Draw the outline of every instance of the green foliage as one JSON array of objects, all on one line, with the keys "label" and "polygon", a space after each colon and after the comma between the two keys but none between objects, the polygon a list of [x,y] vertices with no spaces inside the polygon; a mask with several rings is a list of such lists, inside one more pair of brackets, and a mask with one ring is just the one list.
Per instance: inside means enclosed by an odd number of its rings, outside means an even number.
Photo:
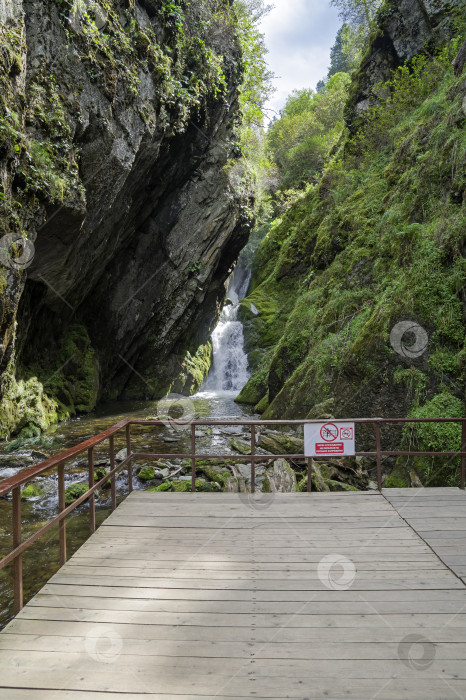
[{"label": "green foliage", "polygon": [[[409,449],[417,451],[424,451],[447,452],[461,451],[461,423],[421,423],[405,424],[403,431],[404,446],[409,445]],[[426,486],[437,486],[441,485],[458,486],[460,457],[416,457],[411,460],[417,473],[421,476],[422,483]],[[443,387],[443,390],[421,406],[415,408],[409,412],[409,418],[453,418],[465,416],[465,403]]]},{"label": "green foliage", "polygon": [[[152,491],[191,492],[192,488],[191,481],[173,479],[165,482],[158,486],[147,490]],[[196,491],[206,492],[217,491],[220,489],[214,484],[196,479],[195,483]]]},{"label": "green foliage", "polygon": [[142,467],[138,472],[137,475],[140,480],[147,481],[153,480],[155,477],[155,472],[154,467],[150,466],[144,466],[146,467]]},{"label": "green foliage", "polygon": [[21,489],[21,500],[34,500],[44,495],[44,489],[40,485],[33,483],[29,483]]},{"label": "green foliage", "polygon": [[263,127],[263,106],[273,92],[272,82],[273,74],[269,71],[266,60],[267,50],[265,44],[264,36],[260,30],[260,22],[271,8],[264,5],[264,0],[234,0],[232,7],[244,64],[244,74],[242,88],[241,102],[244,118],[244,123],[246,130],[256,126],[260,131]]},{"label": "green foliage", "polygon": [[[418,451],[461,451],[461,423],[416,423],[406,425],[406,435],[410,434],[409,441]],[[464,403],[445,389],[421,406],[413,409],[409,414],[409,418],[455,418],[464,416]]]},{"label": "green foliage", "polygon": [[32,360],[19,368],[19,375],[27,380],[34,378],[40,382],[48,395],[58,401],[64,414],[70,415],[76,412],[87,412],[94,408],[97,400],[98,374],[95,355],[86,328],[79,324],[72,324],[63,336],[53,351],[45,356],[32,347],[29,349]]},{"label": "green foliage", "polygon": [[65,490],[65,505],[70,505],[83,495],[88,491],[89,487],[88,483],[78,483],[68,486]]},{"label": "green foliage", "polygon": [[345,73],[337,73],[331,77],[322,92],[316,93],[310,90],[295,91],[289,98],[281,114],[281,118],[270,127],[267,137],[267,142],[279,171],[281,189],[301,188],[311,181],[315,181],[322,170],[330,151],[337,143],[341,136],[344,124],[343,113],[350,77]]},{"label": "green foliage", "polygon": [[372,24],[378,9],[384,0],[331,0],[331,4],[340,10],[340,16],[346,21],[358,26],[363,26],[368,31]]},{"label": "green foliage", "polygon": [[356,68],[359,63],[361,58],[365,35],[361,28],[355,28],[346,23],[344,23],[337,33],[336,39],[331,51],[330,57],[331,61],[328,75],[328,79],[339,72],[349,73]]},{"label": "green foliage", "polygon": [[[385,95],[381,104],[373,110],[365,127],[332,155],[319,182],[273,223],[255,255],[251,298],[259,292],[263,298],[277,299],[277,308],[262,329],[258,320],[253,329],[259,339],[279,335],[239,397],[269,401],[264,417],[305,417],[314,405],[335,396],[335,413],[363,415],[377,404],[377,396],[385,397],[385,411],[402,414],[426,404],[446,386],[458,402],[466,369],[462,290],[466,281],[462,251],[466,225],[463,195],[466,184],[464,172],[465,137],[462,82],[453,76],[450,64],[457,41],[433,57],[414,60],[411,70],[403,66],[378,94]],[[390,332],[397,320],[413,318],[428,331],[429,345],[424,357],[412,362],[395,354],[389,342]],[[315,97],[306,90],[290,106],[287,119],[293,118]],[[296,284],[292,294],[278,292],[286,279]],[[445,411],[459,410],[459,404],[447,403]]]}]

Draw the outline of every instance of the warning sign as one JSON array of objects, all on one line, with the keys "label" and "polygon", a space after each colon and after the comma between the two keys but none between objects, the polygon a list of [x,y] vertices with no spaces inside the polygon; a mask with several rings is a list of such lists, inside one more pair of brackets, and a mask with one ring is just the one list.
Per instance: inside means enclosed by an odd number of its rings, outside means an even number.
[{"label": "warning sign", "polygon": [[305,424],[304,428],[305,450],[305,455],[310,457],[330,455],[351,456],[355,454],[355,432],[354,423],[326,422],[322,423]]}]

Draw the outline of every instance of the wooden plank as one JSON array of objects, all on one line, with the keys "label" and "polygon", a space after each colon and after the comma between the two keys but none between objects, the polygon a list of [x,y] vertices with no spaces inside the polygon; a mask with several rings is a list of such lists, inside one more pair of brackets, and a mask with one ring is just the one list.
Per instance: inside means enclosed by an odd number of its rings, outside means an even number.
[{"label": "wooden plank", "polygon": [[[391,627],[380,619],[380,626],[361,626],[328,627],[324,626],[304,627],[270,627],[250,626],[242,627],[228,626],[215,628],[215,641],[241,641],[260,645],[271,642],[276,643],[332,642],[367,643],[392,642],[398,644],[404,638],[412,634],[427,636],[431,643],[466,643],[466,631],[464,627],[441,624],[425,628],[413,626]],[[128,623],[99,624],[74,620],[37,620],[21,618],[14,618],[1,633],[0,638],[11,633],[22,635],[70,637],[91,637],[104,638],[110,634],[116,634],[123,639],[130,638],[197,642],[202,641],[212,641],[212,627],[201,625],[159,625]],[[405,616],[405,623],[410,621],[409,616]]]},{"label": "wooden plank", "polygon": [[[126,575],[137,575],[141,570],[146,574],[151,571],[157,572],[178,567],[182,561],[184,570],[199,570],[206,571],[215,570],[239,572],[244,571],[250,571],[253,562],[255,571],[265,571],[274,572],[278,571],[309,572],[317,571],[321,557],[316,557],[314,561],[290,561],[260,562],[256,559],[248,561],[236,561],[196,558],[192,560],[181,559],[155,561],[151,558],[135,560],[106,557],[98,558],[85,557],[81,556],[69,560],[67,568],[83,573],[90,568],[100,570],[103,574],[103,570],[112,569],[108,573],[113,574],[117,570],[123,569]],[[411,571],[413,560],[396,561],[360,560],[355,557],[353,559],[358,571]],[[439,569],[444,571],[445,567],[435,557],[431,555],[416,560],[416,571]]]},{"label": "wooden plank", "polygon": [[[167,600],[217,600],[230,601],[234,600],[281,601],[300,601],[307,602],[309,598],[309,591],[274,589],[265,590],[256,588],[252,590],[244,589],[236,589],[172,588],[138,588],[111,586],[92,586],[64,585],[53,583],[48,583],[43,587],[38,595],[49,595],[57,598],[69,595],[77,595],[82,598],[97,596],[107,598],[123,598]],[[404,600],[408,601],[425,600],[433,601],[450,600],[456,601],[460,607],[466,603],[466,588],[461,587],[453,589],[429,589],[403,588],[371,590],[330,590],[326,588],[319,591],[312,591],[312,601],[360,601],[362,596],[369,601],[377,601]]]},{"label": "wooden plank", "polygon": [[[279,658],[316,660],[317,659],[357,659],[361,660],[382,659],[399,659],[399,644],[395,642],[315,642],[272,642],[265,644],[253,654],[257,658],[275,659]],[[90,637],[75,637],[65,638],[60,636],[8,634],[0,637],[0,649],[68,653],[79,653],[85,650],[86,642]],[[191,656],[193,652],[192,642],[186,641],[179,641],[168,644],[166,640],[146,640],[126,638],[121,650],[122,656],[131,655],[182,657]],[[251,655],[251,644],[246,642],[209,641],[196,643],[196,657],[209,658],[238,658],[249,659]],[[456,643],[435,643],[435,658],[440,659],[466,659],[466,641]]]},{"label": "wooden plank", "polygon": [[[415,600],[365,601],[362,593],[359,600],[337,601],[307,601],[303,602],[275,601],[229,601],[227,606],[224,600],[194,600],[190,599],[152,600],[111,598],[92,596],[87,597],[66,595],[59,596],[39,594],[29,602],[29,607],[47,607],[72,609],[133,611],[142,612],[197,613],[227,613],[234,616],[238,613],[251,615],[260,613],[271,614],[327,615],[332,614],[374,614],[374,610],[380,615],[401,613],[412,614],[429,614],[432,610],[432,600]],[[457,599],[435,601],[435,613],[457,614],[459,608]],[[462,604],[466,606],[466,597]]]},{"label": "wooden plank", "polygon": [[[259,694],[248,687],[235,688],[233,696],[225,689],[215,695],[225,700],[240,700],[253,697],[257,700],[281,700],[285,697],[303,699],[303,691],[307,700],[321,700],[326,697],[335,700],[371,700],[375,697],[379,700],[410,700],[421,696],[423,700],[457,700],[464,697],[466,685],[464,681],[450,680],[447,685],[440,679],[422,683],[413,679],[394,680],[384,683],[379,680],[354,680],[349,687],[348,683],[339,679],[333,682],[325,679],[321,682],[313,680],[312,684],[304,685],[302,681],[290,684],[290,688],[279,695],[270,690],[265,690]],[[62,690],[50,690],[44,691],[8,688],[8,699],[17,700],[91,700],[122,700],[122,698],[132,700],[212,700],[212,694],[193,693],[192,689],[185,694],[152,693],[149,688],[142,693],[132,692],[128,693],[98,692],[93,691],[91,695],[84,691]]]},{"label": "wooden plank", "polygon": [[[206,613],[191,612],[184,614],[143,612],[120,610],[93,610],[50,607],[46,608],[27,606],[17,616],[17,620],[77,621],[99,623],[150,625],[195,625],[207,627],[226,627],[231,626],[248,628],[255,626],[279,628],[285,625],[289,628],[314,627],[374,627],[402,627],[406,626],[407,616],[403,614],[388,614],[381,616],[376,609],[366,614],[324,615],[312,614],[312,600],[302,606],[302,614],[255,614],[252,620],[250,614]],[[446,625],[453,627],[464,627],[466,623],[466,612],[453,615],[440,613],[418,614],[409,614],[409,625],[416,628]],[[309,614],[304,615],[305,606],[308,606]]]},{"label": "wooden plank", "polygon": [[[27,685],[33,677],[45,679],[46,675],[54,674],[49,680],[55,688],[59,678],[64,679],[73,671],[86,653],[86,678],[75,678],[72,682],[78,688],[90,681],[100,685],[99,690],[105,689],[115,676],[124,686],[143,692],[145,684],[150,687],[165,685],[166,689],[186,691],[192,678],[197,676],[201,684],[213,690],[221,685],[222,681],[229,685],[234,676],[246,678],[250,674],[264,682],[272,684],[274,679],[281,680],[295,676],[308,680],[335,677],[335,661],[331,659],[319,659],[318,663],[310,664],[307,659],[253,658],[243,658],[157,655],[143,656],[139,663],[136,655],[124,654],[124,663],[105,663],[105,653],[110,658],[112,653],[89,643],[78,652],[55,651],[53,655],[44,651],[28,650],[27,657],[18,650],[3,650],[0,659],[0,676],[5,686],[16,673],[19,681],[24,680]],[[394,678],[412,678],[413,670],[408,664],[402,664],[398,658],[372,659],[369,665],[366,659],[338,659],[339,674],[347,679]],[[432,651],[432,663],[423,669],[422,679],[438,678],[441,673],[443,678],[466,680],[466,664],[456,659],[437,659]],[[121,642],[114,654],[120,656],[125,643]],[[140,667],[137,675],[133,669],[138,662]]]},{"label": "wooden plank", "polygon": [[[96,566],[92,567],[80,566],[68,566],[64,572],[56,575],[62,580],[63,576],[71,577],[76,576],[82,579],[86,577],[95,578],[100,581],[104,578],[119,583],[125,584],[127,579],[133,581],[130,585],[134,585],[135,580],[146,580],[150,582],[156,579],[167,579],[172,576],[179,580],[183,579],[217,581],[229,580],[236,581],[244,580],[248,581],[253,580],[257,581],[292,580],[298,582],[305,580],[311,581],[320,580],[322,575],[316,567],[305,570],[282,568],[277,570],[263,569],[256,567],[247,569],[225,570],[221,567],[197,568],[186,566],[177,562],[172,567],[164,568],[152,568],[140,567],[136,568]],[[450,580],[450,574],[439,562],[435,562],[435,566],[419,568],[413,571],[412,567],[405,567],[401,570],[375,569],[365,569],[356,567],[356,575],[359,580],[384,581],[404,579],[413,581],[420,580]]]}]

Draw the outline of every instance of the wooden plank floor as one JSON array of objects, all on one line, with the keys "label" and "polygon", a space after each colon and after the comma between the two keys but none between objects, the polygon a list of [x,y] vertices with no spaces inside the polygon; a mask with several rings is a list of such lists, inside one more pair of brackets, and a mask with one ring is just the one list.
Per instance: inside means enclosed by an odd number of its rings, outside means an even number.
[{"label": "wooden plank floor", "polygon": [[466,698],[466,598],[464,549],[466,513],[465,494],[456,489],[415,489],[360,493],[278,494],[257,498],[227,494],[133,493],[0,634],[0,698],[7,700],[129,700],[283,699],[442,700]]}]

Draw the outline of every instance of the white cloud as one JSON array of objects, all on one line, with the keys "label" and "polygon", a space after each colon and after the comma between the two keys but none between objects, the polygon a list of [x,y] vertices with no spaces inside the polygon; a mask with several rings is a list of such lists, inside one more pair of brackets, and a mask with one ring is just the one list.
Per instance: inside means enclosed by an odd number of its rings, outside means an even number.
[{"label": "white cloud", "polygon": [[[294,89],[315,88],[318,81],[326,76],[330,61],[330,51],[341,23],[336,9],[330,6],[328,0],[272,0],[275,7],[263,21],[261,26],[269,53],[267,57],[269,67],[277,77],[274,83],[277,91],[266,107],[278,112],[284,105],[287,97]],[[274,116],[271,111],[267,116]]]}]

